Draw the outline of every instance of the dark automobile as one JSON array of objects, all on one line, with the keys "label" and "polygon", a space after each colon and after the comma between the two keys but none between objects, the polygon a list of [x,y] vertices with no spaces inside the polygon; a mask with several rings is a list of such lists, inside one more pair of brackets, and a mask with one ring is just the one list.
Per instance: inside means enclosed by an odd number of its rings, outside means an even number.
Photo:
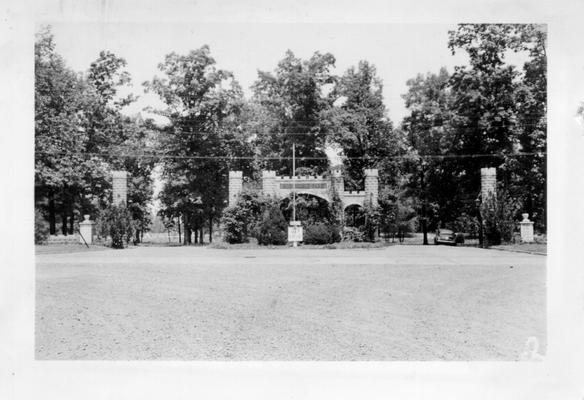
[{"label": "dark automobile", "polygon": [[434,243],[437,244],[447,244],[456,245],[457,241],[457,236],[455,232],[451,230],[447,229],[438,229],[436,232],[434,239]]}]

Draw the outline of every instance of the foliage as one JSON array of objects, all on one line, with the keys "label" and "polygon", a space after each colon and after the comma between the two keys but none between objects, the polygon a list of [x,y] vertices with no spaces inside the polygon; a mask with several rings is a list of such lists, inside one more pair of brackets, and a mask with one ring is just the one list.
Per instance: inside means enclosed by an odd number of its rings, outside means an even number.
[{"label": "foliage", "polygon": [[264,211],[261,219],[255,229],[255,235],[260,245],[283,245],[287,243],[287,227],[288,225],[277,203],[271,203],[273,204],[268,204]]},{"label": "foliage", "polygon": [[170,119],[170,124],[159,132],[158,148],[169,156],[163,160],[162,178],[164,186],[160,197],[165,215],[172,217],[182,216],[185,223],[185,243],[190,243],[192,230],[202,229],[205,224],[211,229],[215,218],[219,217],[227,198],[227,176],[230,169],[250,170],[250,163],[234,158],[253,154],[248,139],[239,127],[243,106],[243,94],[241,88],[230,72],[217,68],[207,45],[183,55],[170,52],[159,66],[162,76],[144,84],[147,90],[156,93],[164,102],[167,108],[157,111]]},{"label": "foliage", "polygon": [[373,242],[376,241],[377,234],[380,223],[381,218],[381,214],[378,208],[367,206],[364,211],[365,211],[365,223],[363,227],[364,237],[365,241]]},{"label": "foliage", "polygon": [[322,122],[321,113],[330,107],[330,101],[321,95],[327,86],[333,83],[334,79],[330,71],[334,67],[335,59],[331,53],[322,54],[317,52],[308,60],[297,58],[292,51],[288,50],[273,72],[258,71],[258,78],[252,87],[254,94],[252,100],[255,112],[254,123],[250,128],[252,133],[257,136],[255,143],[261,156],[285,159],[284,161],[274,159],[261,161],[260,168],[275,170],[281,175],[291,175],[291,163],[287,159],[292,158],[292,143],[296,144],[297,166],[310,168],[317,173],[325,172],[327,165],[326,156],[324,152],[326,141],[326,131]]},{"label": "foliage", "polygon": [[321,222],[316,222],[318,223],[307,224],[304,226],[303,239],[303,244],[329,244],[339,242],[341,238],[339,231],[339,226]]},{"label": "foliage", "polygon": [[111,247],[118,249],[124,248],[124,243],[129,243],[134,233],[134,226],[131,213],[125,205],[121,204],[122,205],[111,205],[103,211],[99,217],[100,218],[99,225],[101,230],[100,234],[104,237],[111,236]]},{"label": "foliage", "polygon": [[489,246],[498,245],[504,242],[511,242],[516,225],[515,218],[521,207],[521,203],[517,200],[511,197],[507,191],[499,189],[496,195],[491,194],[485,199],[483,199],[481,206],[481,215],[483,223],[486,245]]},{"label": "foliage", "polygon": [[95,214],[100,207],[105,207],[111,192],[111,169],[125,168],[131,175],[129,197],[135,218],[142,230],[148,226],[149,218],[145,211],[152,192],[152,182],[150,176],[155,160],[140,157],[150,145],[152,130],[142,122],[122,115],[121,109],[135,99],[131,96],[119,97],[119,88],[130,84],[130,76],[124,69],[127,61],[110,52],[104,51],[100,52],[98,59],[91,64],[87,74],[79,74],[68,68],[61,56],[55,52],[55,46],[50,28],[44,26],[37,35],[35,46],[35,201],[48,215],[50,232],[55,233],[57,216],[61,218],[63,234],[72,234],[75,219],[82,214]]},{"label": "foliage", "polygon": [[35,244],[39,244],[44,243],[48,239],[49,235],[49,225],[40,210],[36,209],[35,210],[34,235]]},{"label": "foliage", "polygon": [[396,193],[386,189],[380,193],[379,202],[379,218],[380,230],[387,236],[391,235],[408,234],[415,231],[418,218],[415,208],[412,203],[411,199],[404,198],[402,193]]},{"label": "foliage", "polygon": [[234,206],[225,208],[221,217],[221,224],[223,228],[224,240],[229,243],[244,243],[248,241],[249,235],[253,233],[255,227],[261,214],[262,207],[264,207],[267,201],[265,198],[261,197],[254,193],[245,191],[240,194],[237,202]]},{"label": "foliage", "polygon": [[469,237],[474,238],[478,237],[479,230],[480,228],[480,224],[477,218],[469,215],[466,213],[461,213],[452,224],[446,224],[447,227],[451,227],[455,232],[463,232],[469,235]]},{"label": "foliage", "polygon": [[376,74],[375,66],[366,61],[360,61],[357,68],[351,67],[339,79],[328,97],[333,106],[321,113],[323,123],[328,133],[327,139],[329,143],[333,143],[342,150],[343,162],[346,172],[345,186],[347,190],[361,190],[364,178],[363,171],[367,168],[377,168],[382,170],[381,178],[383,184],[394,184],[393,178],[398,171],[397,161],[391,158],[401,150],[401,144],[393,129],[392,124],[387,114],[382,95],[383,85],[380,78]]}]

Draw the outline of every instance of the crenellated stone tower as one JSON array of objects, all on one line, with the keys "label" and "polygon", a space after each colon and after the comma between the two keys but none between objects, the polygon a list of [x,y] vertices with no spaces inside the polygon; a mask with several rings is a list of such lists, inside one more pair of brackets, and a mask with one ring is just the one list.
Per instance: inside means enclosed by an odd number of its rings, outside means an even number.
[{"label": "crenellated stone tower", "polygon": [[277,192],[276,171],[270,170],[262,171],[262,192],[264,195],[275,196]]},{"label": "crenellated stone tower", "polygon": [[365,169],[364,173],[365,175],[365,202],[368,202],[373,208],[377,207],[378,201],[379,184],[378,181],[378,169]]},{"label": "crenellated stone tower", "polygon": [[339,197],[343,195],[344,189],[344,180],[342,176],[342,171],[340,170],[333,170],[332,173],[333,186],[336,192]]}]

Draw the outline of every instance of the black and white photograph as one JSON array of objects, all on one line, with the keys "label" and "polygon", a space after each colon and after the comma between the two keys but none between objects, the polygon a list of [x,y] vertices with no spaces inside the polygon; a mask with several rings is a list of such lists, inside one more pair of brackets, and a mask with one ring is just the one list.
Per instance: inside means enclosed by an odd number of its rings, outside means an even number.
[{"label": "black and white photograph", "polygon": [[[572,286],[584,276],[571,254],[582,246],[580,227],[582,184],[575,155],[584,138],[584,57],[568,57],[569,24],[562,25],[557,14],[534,11],[518,18],[469,18],[451,11],[447,18],[364,18],[372,9],[350,16],[351,7],[322,1],[302,8],[272,6],[170,2],[167,8],[140,8],[135,2],[95,1],[84,5],[63,0],[28,19],[26,64],[25,142],[26,157],[3,168],[3,178],[13,174],[26,196],[8,190],[6,230],[11,259],[29,270],[21,281],[31,307],[13,309],[26,324],[23,375],[51,387],[46,398],[57,396],[56,381],[65,386],[63,398],[86,396],[83,381],[114,379],[126,389],[101,388],[90,394],[98,398],[161,397],[163,388],[148,390],[135,380],[155,380],[155,370],[186,399],[174,383],[228,371],[240,385],[246,374],[256,373],[239,393],[241,397],[268,398],[388,398],[365,383],[369,379],[412,385],[416,375],[427,377],[428,388],[415,392],[394,388],[397,398],[434,398],[434,387],[459,384],[458,390],[439,394],[445,398],[583,398],[577,370],[584,299]],[[285,389],[285,371],[327,380],[356,380],[367,389]],[[7,370],[7,398],[34,398],[42,393],[17,385],[16,364]],[[260,381],[262,369],[274,375],[269,391],[253,391],[251,381]],[[202,397],[234,398],[223,389],[200,392]],[[30,240],[10,230],[21,217]],[[23,253],[16,252],[15,239],[25,242]],[[22,203],[17,216],[9,205]],[[134,383],[119,383],[130,373]],[[581,74],[578,82],[571,80],[575,69]],[[188,365],[201,370],[188,376]],[[399,15],[415,10],[410,4]]]}]

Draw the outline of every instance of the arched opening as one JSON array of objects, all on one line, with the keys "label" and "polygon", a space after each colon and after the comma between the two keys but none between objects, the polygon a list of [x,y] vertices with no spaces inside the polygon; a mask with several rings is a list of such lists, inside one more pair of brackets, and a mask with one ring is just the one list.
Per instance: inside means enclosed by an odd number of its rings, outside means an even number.
[{"label": "arched opening", "polygon": [[364,210],[362,206],[357,204],[353,204],[346,207],[344,213],[344,223],[345,227],[357,228],[362,227],[365,223],[365,215]]},{"label": "arched opening", "polygon": [[[328,201],[318,196],[306,193],[296,193],[296,219],[305,223],[328,222],[333,221],[334,217],[333,213]],[[280,207],[285,219],[288,221],[292,220],[293,208],[293,195],[291,194],[283,199],[281,200]]]}]

